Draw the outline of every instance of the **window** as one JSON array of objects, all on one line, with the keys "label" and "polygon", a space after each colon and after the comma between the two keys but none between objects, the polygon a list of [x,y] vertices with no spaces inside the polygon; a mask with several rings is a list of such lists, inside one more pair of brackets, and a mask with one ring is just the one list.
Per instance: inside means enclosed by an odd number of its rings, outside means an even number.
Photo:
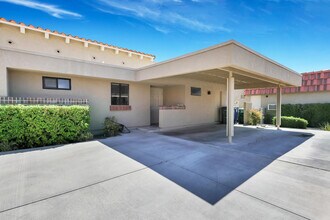
[{"label": "window", "polygon": [[111,83],[111,105],[129,105],[129,85],[127,84],[115,83]]},{"label": "window", "polygon": [[276,104],[268,104],[268,110],[276,110]]},{"label": "window", "polygon": [[71,90],[71,79],[61,78],[47,77],[43,77],[43,89],[49,89],[66,90]]},{"label": "window", "polygon": [[194,96],[201,96],[201,88],[195,87],[191,87],[191,95]]}]

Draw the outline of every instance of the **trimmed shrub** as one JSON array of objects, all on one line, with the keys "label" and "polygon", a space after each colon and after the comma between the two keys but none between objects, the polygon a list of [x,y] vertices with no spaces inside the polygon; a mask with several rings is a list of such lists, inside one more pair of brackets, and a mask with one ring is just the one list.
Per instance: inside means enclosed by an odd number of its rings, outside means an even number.
[{"label": "trimmed shrub", "polygon": [[282,115],[285,116],[291,116],[298,117],[306,119],[309,123],[310,128],[311,127],[319,127],[321,123],[322,124],[326,123],[330,123],[330,103],[323,103],[319,104],[286,104],[282,105]]},{"label": "trimmed shrub", "polygon": [[119,124],[116,123],[116,120],[114,116],[110,117],[105,118],[104,125],[104,133],[106,137],[110,137],[115,136],[119,134],[120,128]]},{"label": "trimmed shrub", "polygon": [[50,105],[46,106],[38,105],[2,105],[0,108],[0,150],[12,150],[58,144],[62,144],[86,140],[91,138],[91,134],[88,132],[90,120],[89,110],[89,106],[58,106]]},{"label": "trimmed shrub", "polygon": [[[300,118],[298,118],[290,116],[281,116],[281,127],[296,128],[301,128],[306,129],[307,125],[308,125],[308,121],[304,119]],[[276,117],[274,117],[273,120],[273,124],[276,125]]]},{"label": "trimmed shrub", "polygon": [[256,125],[261,123],[262,116],[262,112],[256,109],[252,109],[248,111],[248,124],[251,125]]},{"label": "trimmed shrub", "polygon": [[330,131],[330,123],[328,122],[321,124],[320,128],[325,131]]},{"label": "trimmed shrub", "polygon": [[267,110],[267,108],[265,108],[265,112],[264,119],[263,123],[266,124],[272,124],[272,120],[275,115],[276,115],[276,111],[272,110]]}]

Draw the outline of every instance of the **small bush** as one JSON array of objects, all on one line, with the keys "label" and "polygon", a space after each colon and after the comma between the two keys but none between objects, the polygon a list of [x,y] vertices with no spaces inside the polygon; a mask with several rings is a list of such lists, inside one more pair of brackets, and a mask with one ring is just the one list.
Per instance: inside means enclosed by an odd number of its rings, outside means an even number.
[{"label": "small bush", "polygon": [[[308,121],[302,118],[300,118],[289,116],[281,116],[281,127],[296,128],[301,128],[306,129],[307,125],[308,125]],[[274,117],[273,120],[273,124],[276,125],[276,117]]]},{"label": "small bush", "polygon": [[105,136],[110,137],[118,135],[120,130],[120,126],[116,123],[116,120],[114,116],[110,117],[105,118],[104,125],[104,130]]},{"label": "small bush", "polygon": [[80,142],[92,140],[94,137],[94,135],[90,132],[85,132],[87,133],[83,133],[78,137],[77,141],[81,141]]},{"label": "small bush", "polygon": [[0,150],[2,151],[44,146],[49,145],[70,143],[82,140],[82,136],[90,138],[90,134],[88,134],[90,118],[88,106],[57,106],[51,105],[47,106],[37,105],[31,105],[27,106],[23,105],[0,105]]},{"label": "small bush", "polygon": [[276,111],[272,110],[267,110],[267,108],[265,108],[265,109],[264,113],[265,111],[263,123],[266,124],[272,124],[272,120],[275,115],[276,115]]},{"label": "small bush", "polygon": [[262,116],[262,112],[256,109],[252,109],[248,111],[248,124],[251,125],[256,125],[261,123]]},{"label": "small bush", "polygon": [[4,141],[0,143],[0,152],[5,151],[9,151],[18,149],[17,146],[18,145],[14,142],[13,142]]},{"label": "small bush", "polygon": [[325,131],[330,131],[330,123],[328,122],[321,124],[320,128]]}]

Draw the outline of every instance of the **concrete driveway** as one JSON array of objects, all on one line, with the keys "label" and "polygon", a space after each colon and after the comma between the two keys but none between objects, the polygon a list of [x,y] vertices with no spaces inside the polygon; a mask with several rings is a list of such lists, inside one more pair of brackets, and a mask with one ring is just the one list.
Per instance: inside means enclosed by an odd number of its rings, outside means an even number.
[{"label": "concrete driveway", "polygon": [[226,144],[223,126],[207,126],[169,132],[153,133],[136,130],[129,134],[102,140],[34,150],[0,154],[0,219],[215,219],[330,219],[330,136],[328,132],[285,129],[281,131],[240,127],[235,128],[234,144],[230,145]]}]

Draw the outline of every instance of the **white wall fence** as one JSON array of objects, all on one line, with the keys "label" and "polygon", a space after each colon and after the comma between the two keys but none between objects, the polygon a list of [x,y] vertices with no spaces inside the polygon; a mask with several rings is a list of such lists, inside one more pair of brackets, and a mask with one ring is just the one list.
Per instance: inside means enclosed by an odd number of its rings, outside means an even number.
[{"label": "white wall fence", "polygon": [[33,105],[39,105],[37,104],[44,105],[88,105],[88,99],[82,99],[62,98],[43,98],[25,97],[0,97],[0,104],[4,105],[5,104],[14,104]]}]

